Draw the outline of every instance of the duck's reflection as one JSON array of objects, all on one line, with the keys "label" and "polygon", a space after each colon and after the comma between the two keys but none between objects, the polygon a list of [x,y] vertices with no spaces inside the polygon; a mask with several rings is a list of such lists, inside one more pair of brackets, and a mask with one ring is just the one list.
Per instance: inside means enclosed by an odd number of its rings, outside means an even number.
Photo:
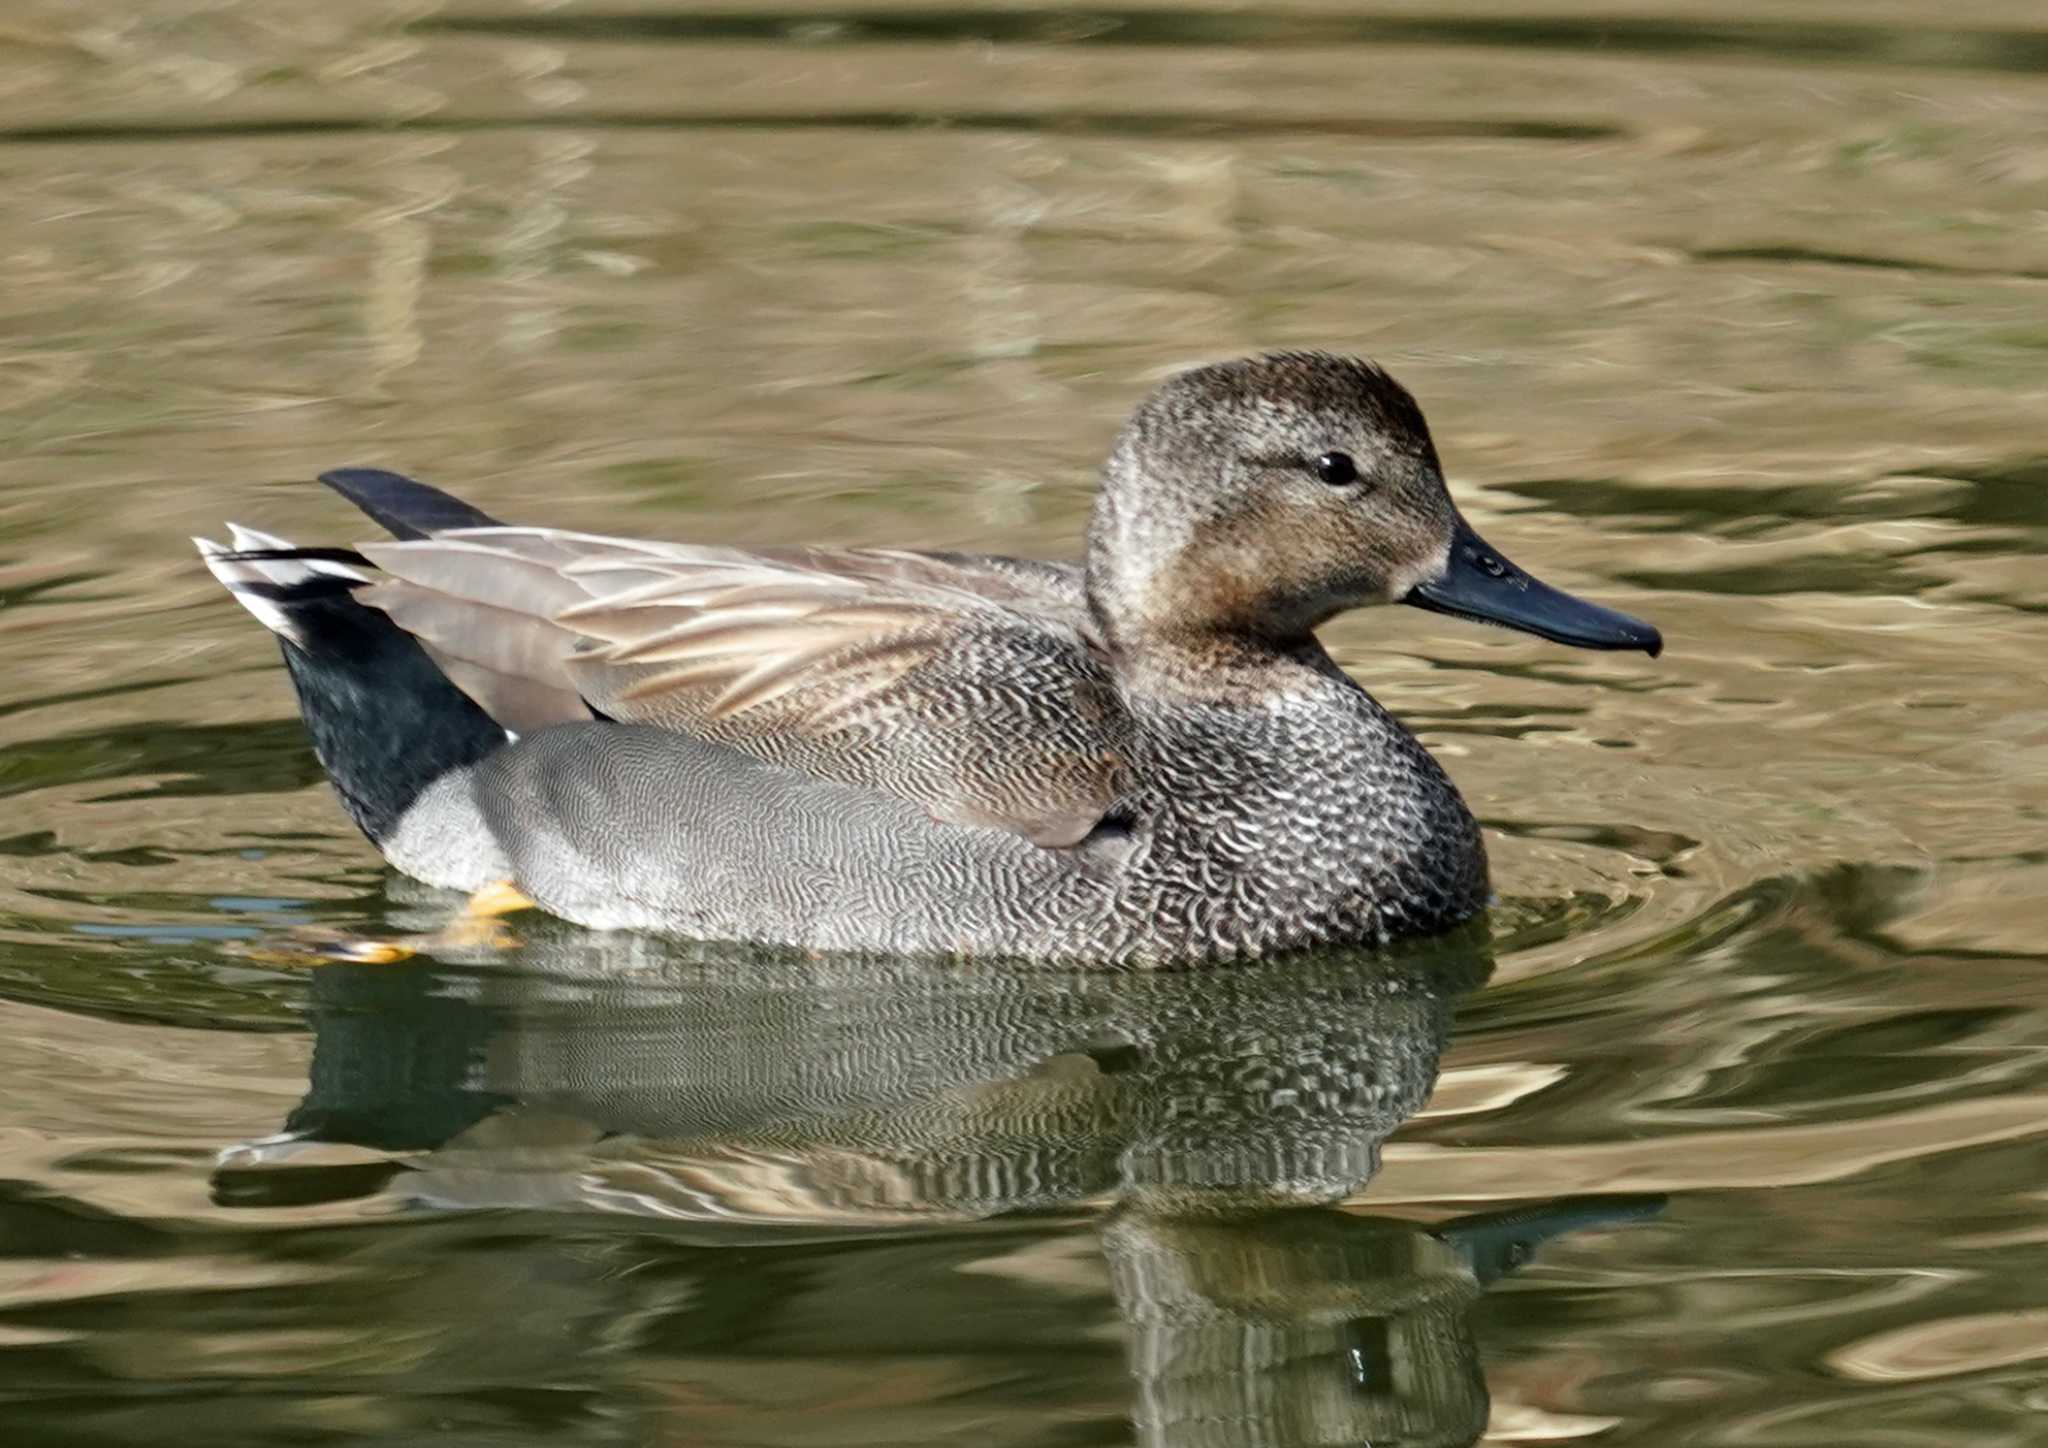
[{"label": "duck's reflection", "polygon": [[1119,976],[676,955],[673,946],[569,933],[526,948],[521,970],[332,968],[316,981],[312,1086],[281,1137],[225,1152],[218,1187],[223,1200],[278,1204],[325,1178],[338,1194],[363,1190],[364,1168],[291,1169],[308,1142],[347,1142],[410,1155],[378,1185],[425,1207],[569,1209],[665,1220],[699,1243],[757,1242],[777,1235],[957,1230],[1000,1213],[1067,1212],[1095,1222],[1138,1385],[1134,1416],[1142,1443],[1163,1445],[1470,1444],[1484,1431],[1488,1399],[1466,1311],[1482,1289],[1554,1233],[1651,1209],[1643,1200],[1568,1202],[1425,1227],[1333,1208],[1375,1174],[1382,1141],[1428,1099],[1457,996],[1484,979],[1485,960],[1468,947],[1390,959],[1326,958],[1199,974]]}]

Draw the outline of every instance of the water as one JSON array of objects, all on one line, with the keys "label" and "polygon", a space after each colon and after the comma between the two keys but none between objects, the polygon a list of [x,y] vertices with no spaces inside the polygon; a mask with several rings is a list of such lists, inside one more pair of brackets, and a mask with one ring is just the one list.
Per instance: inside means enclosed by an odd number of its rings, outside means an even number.
[{"label": "water", "polygon": [[[113,15],[48,1],[0,20],[0,420],[0,1080],[0,1413],[13,1443],[1451,1444],[2002,1445],[2048,1440],[2047,965],[2038,941],[2048,774],[2044,262],[2048,33],[2032,3],[1552,4],[1045,9],[298,4],[147,0]],[[210,582],[182,540],[227,518],[310,538],[361,530],[304,477],[349,461],[405,467],[519,519],[717,541],[812,539],[1069,552],[1106,439],[1135,396],[1176,365],[1264,347],[1317,345],[1376,355],[1422,399],[1467,514],[1525,565],[1665,627],[1664,659],[1590,657],[1400,609],[1333,629],[1338,657],[1424,734],[1487,824],[1501,902],[1482,932],[1398,959],[1134,980],[761,962],[517,920],[523,943],[382,969],[285,967],[261,949],[288,932],[409,930],[438,907],[385,875],[319,784],[268,641]]]}]

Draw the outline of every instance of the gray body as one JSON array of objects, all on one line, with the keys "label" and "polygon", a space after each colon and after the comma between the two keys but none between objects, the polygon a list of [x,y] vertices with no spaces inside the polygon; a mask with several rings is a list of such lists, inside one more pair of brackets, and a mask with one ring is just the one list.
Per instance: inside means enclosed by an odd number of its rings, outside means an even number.
[{"label": "gray body", "polygon": [[[465,861],[437,851],[392,860],[435,883],[469,890],[506,878],[551,912],[591,926],[655,929],[699,938],[757,940],[817,949],[986,955],[1121,962],[1262,955],[1332,943],[1371,942],[1448,927],[1482,904],[1487,883],[1477,828],[1440,769],[1394,719],[1349,681],[1305,672],[1305,689],[1250,712],[1209,707],[1177,712],[1145,731],[1131,752],[1134,781],[1121,805],[1130,823],[1064,849],[1046,849],[1009,830],[937,822],[917,806],[869,789],[821,780],[671,731],[598,722],[550,727],[506,745],[475,767],[462,788],[424,799],[406,826],[444,838],[488,836],[496,849]],[[447,827],[461,811],[474,811],[475,825]]]}]

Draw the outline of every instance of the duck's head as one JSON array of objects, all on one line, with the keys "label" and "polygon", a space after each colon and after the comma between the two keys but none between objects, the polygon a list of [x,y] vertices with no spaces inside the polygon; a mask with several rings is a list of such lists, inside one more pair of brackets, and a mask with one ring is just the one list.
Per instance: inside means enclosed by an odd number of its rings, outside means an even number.
[{"label": "duck's head", "polygon": [[1150,640],[1255,639],[1282,645],[1300,640],[1341,610],[1395,601],[1513,628],[1576,647],[1660,651],[1662,637],[1649,623],[1560,592],[1532,578],[1478,536],[1451,501],[1422,413],[1406,390],[1370,362],[1324,354],[1277,354],[1202,367],[1169,379],[1141,403],[1120,435],[1107,463],[1090,528],[1087,569],[1090,603],[1104,634],[1119,647]]}]

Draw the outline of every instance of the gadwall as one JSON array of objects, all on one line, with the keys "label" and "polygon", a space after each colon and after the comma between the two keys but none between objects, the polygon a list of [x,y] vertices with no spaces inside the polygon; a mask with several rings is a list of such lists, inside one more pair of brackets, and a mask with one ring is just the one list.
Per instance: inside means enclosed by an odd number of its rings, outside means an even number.
[{"label": "gadwall", "polygon": [[1326,354],[1279,354],[1203,367],[1169,379],[1138,406],[1105,463],[1081,565],[966,554],[822,546],[740,550],[507,526],[445,493],[386,471],[349,468],[322,477],[399,540],[311,549],[232,525],[234,548],[195,539],[211,570],[279,639],[315,749],[346,809],[393,867],[432,885],[474,892],[489,910],[534,905],[579,924],[823,950],[1014,957],[1110,965],[1253,957],[1443,931],[1482,909],[1489,891],[1481,832],[1453,784],[1416,739],[1327,656],[1314,631],[1342,610],[1399,601],[1588,648],[1660,650],[1654,627],[1541,585],[1481,540],[1452,505],[1420,408],[1376,365]]}]

